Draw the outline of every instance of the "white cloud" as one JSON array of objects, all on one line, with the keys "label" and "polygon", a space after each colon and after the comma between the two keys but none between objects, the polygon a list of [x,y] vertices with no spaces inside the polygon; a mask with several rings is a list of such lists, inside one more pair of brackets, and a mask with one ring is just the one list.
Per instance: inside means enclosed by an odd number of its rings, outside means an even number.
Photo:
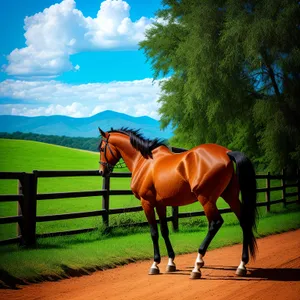
[{"label": "white cloud", "polygon": [[158,105],[157,100],[160,93],[160,88],[158,80],[154,82],[149,78],[141,80],[129,81],[119,81],[107,83],[93,83],[76,85],[68,84],[53,80],[47,81],[38,81],[6,80],[0,83],[0,96],[3,98],[11,98],[17,100],[15,104],[4,104],[0,105],[0,114],[9,114],[31,116],[61,114],[76,117],[84,117],[93,115],[101,111],[109,109],[135,116],[147,115],[154,118],[158,119]]},{"label": "white cloud", "polygon": [[69,60],[69,55],[60,51],[53,51],[49,50],[45,51],[39,51],[35,49],[31,44],[29,47],[18,49],[13,50],[8,57],[9,63],[5,70],[9,75],[30,76],[55,76],[60,73],[72,70],[73,66]]},{"label": "white cloud", "polygon": [[70,61],[70,55],[84,51],[91,51],[109,49],[119,50],[130,49],[137,49],[137,45],[144,37],[145,30],[150,27],[154,20],[143,17],[134,22],[130,19],[130,7],[127,2],[120,0],[106,0],[102,2],[96,18],[85,17],[81,11],[76,8],[76,4],[74,0],[63,0],[61,3],[53,5],[41,12],[29,17],[25,17],[25,28],[26,47],[19,49],[14,49],[7,57],[8,61],[8,65],[3,67],[4,71],[9,75],[22,76],[55,76],[67,71],[74,70],[79,70],[80,66],[73,66]]}]

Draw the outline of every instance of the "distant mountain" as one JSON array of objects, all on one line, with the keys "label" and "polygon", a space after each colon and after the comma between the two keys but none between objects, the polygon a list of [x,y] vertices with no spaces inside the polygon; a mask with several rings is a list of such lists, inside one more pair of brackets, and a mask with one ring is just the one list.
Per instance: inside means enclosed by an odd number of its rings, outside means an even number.
[{"label": "distant mountain", "polygon": [[141,129],[141,133],[148,138],[153,138],[155,137],[167,139],[173,135],[171,127],[166,128],[164,131],[160,130],[160,124],[158,121],[146,116],[140,117],[133,117],[128,115],[108,110],[90,117],[84,118],[75,118],[64,116],[54,115],[56,116],[45,116],[31,117],[8,115],[0,115],[0,132],[5,132],[10,133],[18,131],[26,133],[30,132],[39,134],[52,135],[75,137],[99,137],[98,126],[105,131],[112,129],[110,128],[118,129],[122,127],[127,127],[131,129]]}]

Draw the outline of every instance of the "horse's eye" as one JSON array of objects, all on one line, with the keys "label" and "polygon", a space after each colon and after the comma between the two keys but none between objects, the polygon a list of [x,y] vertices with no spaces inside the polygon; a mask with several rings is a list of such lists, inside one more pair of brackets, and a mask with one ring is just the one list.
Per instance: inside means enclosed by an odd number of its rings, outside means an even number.
[{"label": "horse's eye", "polygon": [[104,152],[104,148],[101,147],[100,150],[100,152]]}]

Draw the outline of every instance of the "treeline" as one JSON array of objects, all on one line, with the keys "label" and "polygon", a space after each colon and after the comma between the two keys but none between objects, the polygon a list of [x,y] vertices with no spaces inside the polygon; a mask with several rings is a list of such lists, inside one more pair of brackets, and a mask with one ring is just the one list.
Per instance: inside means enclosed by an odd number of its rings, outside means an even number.
[{"label": "treeline", "polygon": [[174,146],[189,148],[202,143],[216,143],[226,146],[230,149],[244,152],[260,169],[278,173],[284,167],[292,171],[300,167],[300,30],[299,22],[300,10],[299,1],[266,0],[254,1],[210,1],[188,0],[183,1],[163,0],[164,7],[157,12],[156,19],[165,21],[154,23],[146,32],[145,39],[140,43],[140,47],[145,53],[152,66],[155,79],[166,76],[160,83],[162,92],[159,97],[161,122],[163,128],[170,124],[175,128],[174,135],[170,142]]},{"label": "treeline", "polygon": [[29,140],[41,142],[58,145],[73,148],[86,150],[93,151],[98,151],[99,139],[97,138],[70,137],[64,136],[51,135],[47,135],[32,133],[25,133],[21,132],[7,133],[0,132],[0,138],[11,139],[25,140]]}]

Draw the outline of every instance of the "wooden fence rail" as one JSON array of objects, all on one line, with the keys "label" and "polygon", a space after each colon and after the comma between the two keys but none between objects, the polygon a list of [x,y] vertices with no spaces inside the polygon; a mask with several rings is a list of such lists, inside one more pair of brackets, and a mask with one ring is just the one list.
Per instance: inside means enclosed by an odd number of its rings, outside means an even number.
[{"label": "wooden fence rail", "polygon": [[[38,178],[92,176],[98,176],[100,181],[99,171],[92,171],[33,171],[32,173],[18,172],[0,172],[0,180],[11,179],[15,179],[19,182],[17,195],[0,195],[0,202],[18,202],[18,216],[0,217],[0,224],[17,223],[17,237],[0,241],[0,245],[3,245],[17,242],[27,245],[34,245],[37,237],[74,234],[95,230],[97,228],[88,228],[42,234],[36,234],[36,222],[42,222],[53,221],[98,216],[102,216],[104,226],[109,227],[109,215],[143,211],[141,206],[122,208],[117,208],[111,209],[109,206],[111,195],[132,195],[132,190],[110,190],[110,179],[115,177],[122,178],[127,178],[131,177],[131,173],[113,173],[108,177],[102,178],[102,190],[91,191],[48,193],[37,194]],[[265,202],[256,203],[258,207],[265,206],[268,213],[271,209],[271,205],[281,203],[285,206],[292,203],[300,203],[300,189],[299,170],[296,176],[292,177],[287,177],[284,171],[279,175],[271,175],[270,172],[264,175],[260,174],[256,175],[256,180],[263,179],[266,181],[266,187],[257,189],[256,193],[265,193]],[[102,208],[98,210],[94,211],[70,213],[41,216],[37,216],[37,201],[46,201],[56,199],[83,197],[90,197],[97,196],[102,197]],[[171,222],[174,230],[178,230],[179,226],[179,219],[189,217],[204,216],[204,211],[190,212],[179,212],[179,207],[172,207],[172,215],[166,219]],[[271,200],[271,191],[282,191],[282,199]],[[271,187],[271,180],[280,180],[281,186]],[[139,222],[141,223],[130,224],[130,226],[137,226],[146,225],[148,222]],[[222,214],[231,212],[230,208],[220,209]],[[296,188],[296,192],[287,192],[287,188]],[[289,197],[294,197],[297,196],[297,200],[287,201]],[[295,183],[290,183],[291,179]]]}]

